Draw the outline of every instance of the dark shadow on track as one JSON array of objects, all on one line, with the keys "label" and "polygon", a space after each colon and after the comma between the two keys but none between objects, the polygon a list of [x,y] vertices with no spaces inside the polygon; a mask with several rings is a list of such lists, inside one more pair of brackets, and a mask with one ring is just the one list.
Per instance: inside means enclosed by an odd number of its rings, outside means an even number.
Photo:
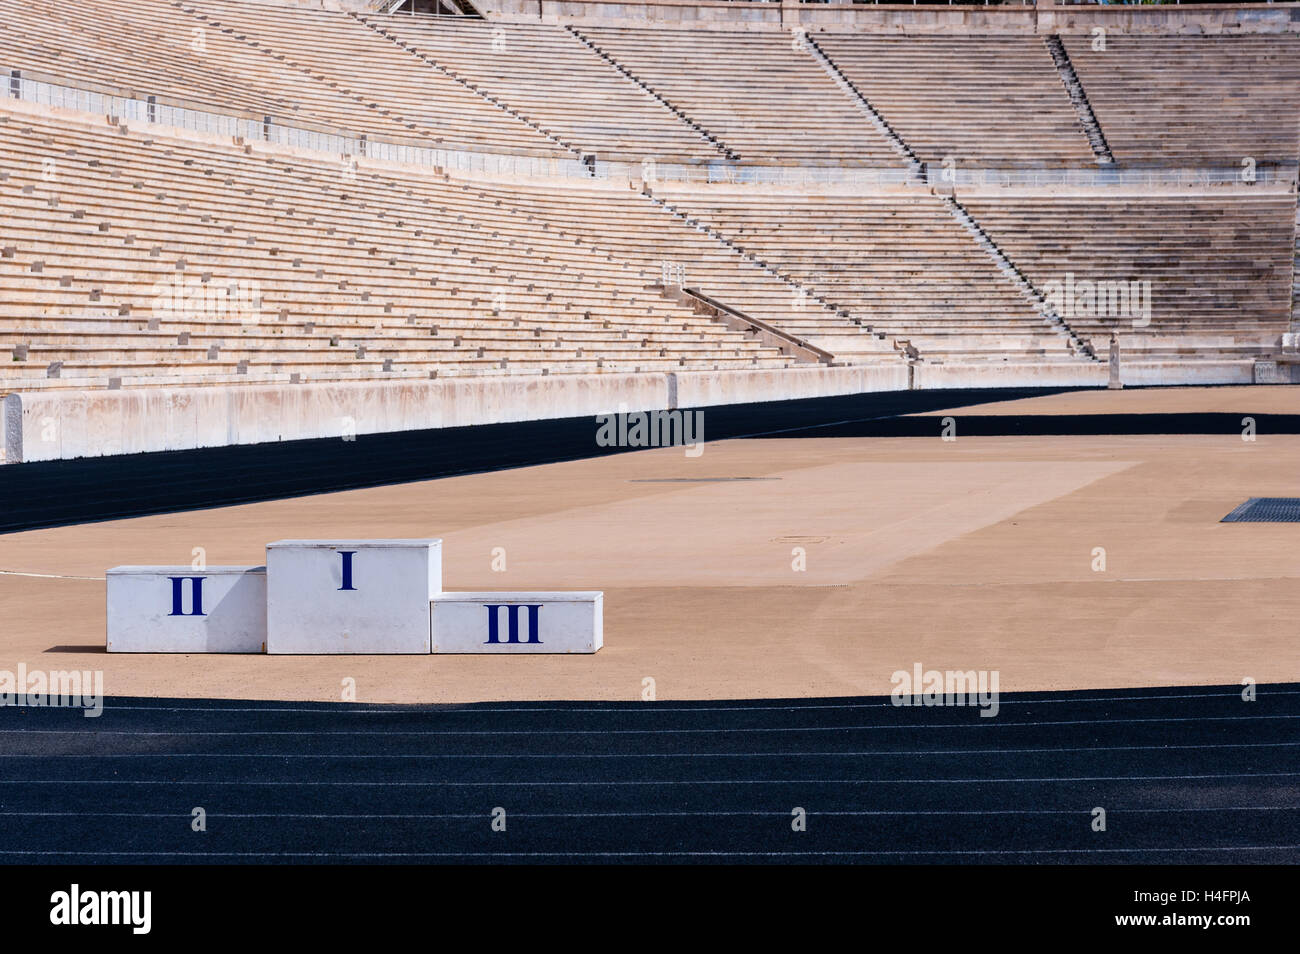
[{"label": "dark shadow on track", "polygon": [[[114,698],[97,719],[70,708],[0,707],[0,860],[13,863],[488,862],[1272,863],[1300,862],[1300,684],[1259,686],[1257,701],[1243,701],[1239,686],[1005,694],[991,719],[970,706],[900,707],[881,697],[721,702],[600,703],[596,702],[412,706]],[[203,808],[206,832],[192,830],[195,808]],[[1105,811],[1105,831],[1095,830],[1098,808]],[[795,830],[802,809],[807,830]]]},{"label": "dark shadow on track", "polygon": [[[1012,415],[982,415],[955,411],[941,416],[933,414],[817,424],[802,428],[754,436],[781,438],[802,437],[819,438],[842,437],[939,437],[949,417],[955,423],[954,435],[963,437],[1030,436],[1196,435],[1217,435],[1239,437],[1243,431],[1243,414],[1219,412],[1147,414]],[[1253,414],[1257,434],[1300,434],[1300,414]]]}]

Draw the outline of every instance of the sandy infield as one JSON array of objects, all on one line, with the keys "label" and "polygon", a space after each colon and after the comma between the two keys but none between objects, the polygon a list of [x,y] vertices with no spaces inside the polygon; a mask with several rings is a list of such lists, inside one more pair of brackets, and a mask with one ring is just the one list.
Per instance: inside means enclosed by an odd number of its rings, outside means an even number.
[{"label": "sandy infield", "polygon": [[[0,669],[101,669],[110,695],[339,700],[344,678],[356,679],[358,701],[416,702],[522,699],[640,699],[648,677],[659,700],[886,694],[898,669],[997,669],[1003,691],[1299,680],[1300,524],[1221,524],[1219,519],[1249,496],[1300,496],[1300,436],[1218,436],[1037,437],[741,440],[710,443],[698,459],[670,449],[295,499],[3,535],[0,544]],[[107,655],[104,646],[104,570],[118,564],[188,564],[201,546],[210,565],[264,562],[263,546],[276,538],[443,537],[446,589],[604,589],[606,647],[594,657],[314,657]],[[1058,395],[1012,403],[1043,413],[1127,413],[1160,409],[1294,412],[1296,388],[1217,388]],[[504,548],[506,570],[492,571],[493,549]]]}]

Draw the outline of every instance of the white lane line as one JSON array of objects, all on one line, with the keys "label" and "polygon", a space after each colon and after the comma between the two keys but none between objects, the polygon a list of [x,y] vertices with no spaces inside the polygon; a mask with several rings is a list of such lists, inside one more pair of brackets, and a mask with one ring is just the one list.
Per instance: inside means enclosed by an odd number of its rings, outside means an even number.
[{"label": "white lane line", "polygon": [[355,759],[387,760],[392,759],[629,759],[666,758],[753,758],[904,756],[911,757],[933,755],[949,756],[1085,752],[1277,747],[1297,747],[1300,742],[1245,742],[1192,744],[960,749],[906,750],[729,752],[549,753],[305,753],[241,752],[43,753],[0,753],[3,758],[65,759],[186,758]]},{"label": "white lane line", "polygon": [[66,734],[92,732],[96,735],[161,736],[200,735],[350,735],[381,736],[404,735],[427,736],[525,736],[574,735],[661,735],[713,733],[743,733],[818,732],[936,729],[986,727],[1026,727],[1030,728],[1081,725],[1160,723],[1284,720],[1300,719],[1300,714],[1278,715],[1174,717],[1151,717],[1124,719],[1043,721],[1039,722],[1017,722],[977,719],[964,723],[852,725],[841,726],[745,727],[673,727],[658,729],[559,729],[541,728],[526,730],[457,729],[435,730],[359,730],[299,731],[295,730],[201,731],[136,732],[131,730],[53,729],[44,730],[2,729],[0,734]]},{"label": "white lane line", "polygon": [[[207,818],[245,819],[362,820],[396,819],[447,820],[484,819],[484,813],[333,813],[207,812]],[[715,810],[711,811],[645,811],[512,813],[511,818],[551,819],[670,817],[789,817],[789,812],[765,810]],[[810,817],[909,816],[1072,815],[1088,814],[1091,809],[1070,809],[857,810],[815,810],[806,812]],[[191,815],[172,812],[2,811],[0,817],[88,817],[189,819]],[[1115,808],[1110,814],[1164,814],[1168,813],[1282,811],[1300,812],[1300,806],[1219,806],[1221,807]]]},{"label": "white lane line", "polygon": [[320,787],[490,787],[602,787],[713,785],[778,785],[803,784],[828,785],[957,784],[1162,781],[1231,780],[1296,777],[1300,772],[1267,772],[1187,775],[1114,776],[969,778],[821,779],[813,778],[660,780],[613,780],[461,781],[438,779],[411,781],[321,781],[311,780],[257,781],[184,779],[0,779],[0,785],[185,785],[283,787],[297,786]]},{"label": "white lane line", "polygon": [[[249,819],[484,819],[483,812],[340,812],[208,811],[208,818]],[[727,815],[762,816],[766,818],[788,818],[788,811],[719,811],[545,811],[513,812],[510,818],[547,819],[611,818],[711,818]],[[1092,808],[911,808],[907,810],[884,808],[857,811],[809,811],[809,815],[847,816],[854,819],[859,815],[1086,815]],[[191,818],[173,811],[0,811],[0,818]],[[1300,805],[1227,805],[1204,808],[1173,807],[1167,808],[1114,808],[1112,814],[1164,815],[1173,812],[1222,811],[1300,811]]]},{"label": "white lane line", "polygon": [[1158,854],[1165,853],[1288,851],[1300,849],[1298,844],[1281,845],[1060,849],[869,850],[781,851],[554,851],[510,852],[494,851],[466,852],[273,852],[113,851],[0,850],[2,855],[81,857],[236,857],[259,858],[277,857],[310,858],[420,858],[603,857],[614,858],[637,857],[828,857],[991,855],[1036,855],[1132,853]]}]

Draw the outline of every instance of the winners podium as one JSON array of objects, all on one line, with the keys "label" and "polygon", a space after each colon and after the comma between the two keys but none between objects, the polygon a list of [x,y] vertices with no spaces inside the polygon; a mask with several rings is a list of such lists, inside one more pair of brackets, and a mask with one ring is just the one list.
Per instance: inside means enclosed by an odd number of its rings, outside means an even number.
[{"label": "winners podium", "polygon": [[109,652],[320,654],[444,654],[595,653],[603,644],[603,592],[445,592],[442,588],[441,539],[373,539],[369,540],[282,540],[268,544],[265,567],[121,566],[107,571],[107,648]]}]

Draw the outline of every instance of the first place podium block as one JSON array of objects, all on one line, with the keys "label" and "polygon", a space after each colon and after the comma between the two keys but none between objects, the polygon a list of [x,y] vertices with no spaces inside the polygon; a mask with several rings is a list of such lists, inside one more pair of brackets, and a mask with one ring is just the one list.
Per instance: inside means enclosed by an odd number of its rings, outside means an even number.
[{"label": "first place podium block", "polygon": [[119,566],[106,571],[107,617],[107,651],[112,652],[162,653],[262,653],[266,642],[267,577],[265,567],[217,566],[197,570],[189,566]]},{"label": "first place podium block", "polygon": [[346,541],[284,540],[268,544],[267,650],[269,654],[428,654],[431,648],[429,604],[441,591],[441,541],[437,539],[350,540]]}]

